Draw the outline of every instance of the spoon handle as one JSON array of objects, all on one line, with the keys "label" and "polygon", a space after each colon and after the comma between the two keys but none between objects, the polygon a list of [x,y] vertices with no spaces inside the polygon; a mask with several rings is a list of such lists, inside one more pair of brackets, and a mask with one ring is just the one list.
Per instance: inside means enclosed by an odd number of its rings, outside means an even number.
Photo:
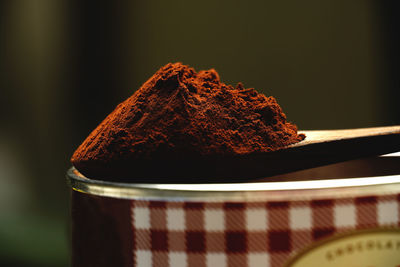
[{"label": "spoon handle", "polygon": [[366,128],[352,129],[330,130],[320,130],[302,131],[302,133],[306,134],[306,139],[302,142],[295,144],[290,147],[302,146],[317,143],[346,140],[349,139],[354,139],[371,137],[386,136],[400,134],[400,126],[390,126],[386,127],[380,127]]}]

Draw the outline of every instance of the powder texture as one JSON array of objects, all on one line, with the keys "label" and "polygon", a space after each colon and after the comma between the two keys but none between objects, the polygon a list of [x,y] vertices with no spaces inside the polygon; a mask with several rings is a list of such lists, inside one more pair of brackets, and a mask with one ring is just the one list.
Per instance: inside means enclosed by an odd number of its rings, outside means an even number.
[{"label": "powder texture", "polygon": [[[240,83],[235,87],[221,83],[218,73],[214,69],[196,72],[194,69],[180,63],[170,63],[160,69],[131,96],[117,107],[87,138],[78,148],[71,159],[73,164],[80,172],[94,178],[135,182],[140,180],[162,182],[171,177],[195,177],[194,172],[186,167],[207,169],[206,162],[212,159],[214,166],[207,173],[218,175],[213,170],[218,169],[218,159],[244,157],[248,155],[275,151],[305,139],[303,135],[297,134],[297,127],[289,122],[274,97],[267,97],[252,88],[246,88]],[[199,171],[204,175],[207,171]]]}]

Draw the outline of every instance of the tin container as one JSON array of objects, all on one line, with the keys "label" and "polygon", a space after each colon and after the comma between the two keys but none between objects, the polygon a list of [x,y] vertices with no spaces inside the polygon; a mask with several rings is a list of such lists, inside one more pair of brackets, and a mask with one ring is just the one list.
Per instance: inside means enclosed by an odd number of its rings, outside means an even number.
[{"label": "tin container", "polygon": [[72,266],[162,266],[181,267],[204,266],[211,267],[252,266],[274,267],[287,266],[306,267],[319,266],[400,266],[400,154],[393,154],[388,156],[359,160],[322,167],[269,178],[267,182],[211,184],[125,184],[100,181],[86,178],[73,168],[68,171],[67,177],[71,190],[72,246]]}]

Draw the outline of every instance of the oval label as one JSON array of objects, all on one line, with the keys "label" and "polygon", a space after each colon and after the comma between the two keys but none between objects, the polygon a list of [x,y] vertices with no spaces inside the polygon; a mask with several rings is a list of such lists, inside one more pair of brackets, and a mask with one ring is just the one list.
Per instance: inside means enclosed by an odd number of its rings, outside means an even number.
[{"label": "oval label", "polygon": [[284,266],[289,267],[331,267],[335,266],[368,267],[400,267],[400,229],[374,229],[362,230],[345,234],[341,234],[321,241],[314,244],[294,257]]}]

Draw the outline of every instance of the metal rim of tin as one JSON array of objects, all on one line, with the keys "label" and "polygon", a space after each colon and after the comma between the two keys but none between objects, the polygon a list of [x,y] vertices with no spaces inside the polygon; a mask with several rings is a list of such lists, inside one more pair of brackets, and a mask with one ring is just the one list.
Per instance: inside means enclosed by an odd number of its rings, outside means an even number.
[{"label": "metal rim of tin", "polygon": [[332,198],[359,197],[370,195],[385,195],[400,192],[400,175],[355,178],[315,180],[269,182],[205,184],[152,184],[118,183],[89,179],[79,173],[80,172],[73,167],[67,171],[67,180],[72,189],[79,192],[100,196],[127,199],[182,201],[201,201],[205,202],[230,201],[279,201],[308,200]]}]

